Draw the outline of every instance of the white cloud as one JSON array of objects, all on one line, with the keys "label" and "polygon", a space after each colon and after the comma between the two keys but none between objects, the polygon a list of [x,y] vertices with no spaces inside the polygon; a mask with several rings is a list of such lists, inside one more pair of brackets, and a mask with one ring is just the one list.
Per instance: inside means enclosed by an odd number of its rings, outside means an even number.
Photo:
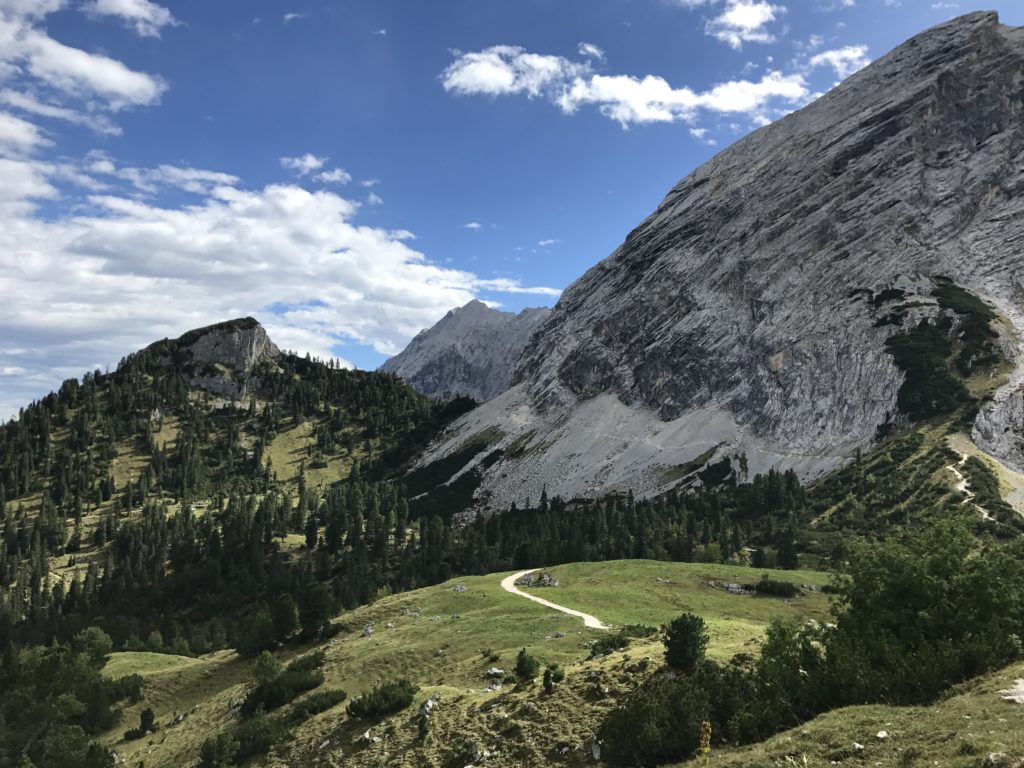
[{"label": "white cloud", "polygon": [[599,46],[589,43],[581,42],[578,47],[578,51],[581,56],[583,56],[601,61],[605,61],[605,52]]},{"label": "white cloud", "polygon": [[384,28],[380,28],[375,30],[374,31],[373,29],[372,34],[380,36],[386,36],[388,31]]},{"label": "white cloud", "polygon": [[371,188],[380,184],[380,180],[375,178],[371,178],[369,179],[361,180],[360,185],[366,188]]},{"label": "white cloud", "polygon": [[479,290],[491,290],[508,293],[540,295],[556,297],[562,294],[560,290],[542,286],[530,287],[523,287],[518,280],[507,278],[481,279],[473,279],[473,287]]},{"label": "white cloud", "polygon": [[383,204],[383,200],[380,196],[371,191],[367,198],[367,203],[372,206],[379,205]]},{"label": "white cloud", "polygon": [[440,76],[445,90],[461,94],[484,94],[492,96],[525,93],[531,97],[539,96],[553,85],[564,83],[566,79],[585,74],[589,69],[589,64],[575,63],[559,56],[533,54],[517,46],[498,45],[479,52],[466,53],[454,52],[456,59]]},{"label": "white cloud", "polygon": [[34,18],[14,16],[0,17],[0,63],[15,67],[22,79],[89,103],[94,107],[103,106],[115,111],[125,107],[151,105],[158,102],[167,85],[160,78],[130,69],[119,61],[100,54],[91,53],[60,43],[36,26]]},{"label": "white cloud", "polygon": [[[273,184],[261,189],[247,190],[239,183],[209,186],[198,203],[171,206],[114,193],[88,195],[81,214],[54,220],[35,215],[32,201],[57,195],[34,162],[0,159],[0,292],[5,298],[0,310],[0,368],[6,380],[0,391],[0,417],[58,385],[62,378],[107,365],[154,340],[226,318],[250,314],[262,321],[281,346],[331,357],[334,345],[352,342],[369,345],[382,354],[397,353],[414,334],[483,291],[558,296],[555,288],[524,286],[512,277],[491,278],[436,265],[408,245],[412,233],[366,226],[354,221],[359,205],[329,191],[310,191],[293,184]],[[168,167],[140,170],[141,177],[175,180],[194,174],[212,182],[214,173]],[[118,170],[115,161],[95,154],[82,163],[98,170]],[[32,349],[32,355],[18,354],[18,349]]]},{"label": "white cloud", "polygon": [[38,127],[32,123],[5,112],[0,112],[0,151],[9,154],[28,154],[42,146],[51,143],[42,134]]},{"label": "white cloud", "polygon": [[283,21],[286,25],[293,21],[299,20],[305,17],[305,13],[293,12],[288,12],[283,15]]},{"label": "white cloud", "polygon": [[48,118],[60,120],[87,127],[99,134],[106,135],[121,135],[121,129],[105,115],[85,112],[49,103],[42,102],[30,94],[8,89],[0,90],[0,103],[17,109],[23,112]]},{"label": "white cloud", "polygon": [[808,63],[811,68],[826,66],[831,67],[840,79],[845,79],[871,62],[867,54],[867,46],[857,45],[822,52],[811,57]]},{"label": "white cloud", "polygon": [[179,23],[168,9],[149,0],[94,0],[83,6],[84,13],[94,16],[114,16],[119,18],[139,35],[145,37],[160,37],[162,28],[166,26],[175,26]]},{"label": "white cloud", "polygon": [[456,59],[440,76],[446,90],[464,95],[478,94],[485,95],[525,94],[530,97],[544,97],[567,114],[575,113],[582,105],[594,105],[604,114],[626,127],[634,124],[694,119],[701,110],[727,114],[740,113],[754,114],[763,111],[771,102],[781,101],[790,105],[800,102],[808,93],[802,74],[785,75],[776,71],[767,72],[759,81],[737,80],[718,84],[705,91],[696,91],[688,87],[675,88],[661,77],[649,75],[641,78],[625,75],[597,75],[590,72],[589,65],[571,62],[560,57],[532,54],[513,46],[496,46],[476,53],[457,54]]},{"label": "white cloud", "polygon": [[351,182],[352,178],[348,172],[340,168],[336,168],[329,171],[319,173],[314,176],[314,180],[324,183],[345,184]]},{"label": "white cloud", "polygon": [[578,80],[560,97],[559,106],[570,114],[583,104],[597,104],[602,113],[626,126],[639,123],[685,121],[693,120],[701,110],[725,114],[738,113],[751,114],[763,109],[770,101],[779,100],[792,103],[800,100],[808,93],[802,75],[784,75],[778,72],[769,72],[758,81],[731,81],[719,84],[704,92],[696,92],[687,87],[673,88],[661,77],[647,76],[641,80],[627,76],[595,76],[587,80]]},{"label": "white cloud", "polygon": [[327,159],[326,157],[320,157],[316,156],[311,153],[307,153],[297,157],[280,157],[280,163],[282,168],[293,172],[300,176],[304,176],[323,167]]},{"label": "white cloud", "polygon": [[482,224],[475,221],[471,221],[461,226],[466,229],[475,230],[479,230],[482,228]]},{"label": "white cloud", "polygon": [[741,49],[743,42],[770,43],[775,41],[775,36],[765,29],[766,25],[776,20],[777,15],[786,12],[785,7],[772,4],[763,0],[730,0],[720,15],[708,22],[706,33],[728,44],[735,49]]},{"label": "white cloud", "polygon": [[552,238],[550,239],[545,239],[538,242],[538,246],[542,247],[546,247],[562,242],[556,238]]}]

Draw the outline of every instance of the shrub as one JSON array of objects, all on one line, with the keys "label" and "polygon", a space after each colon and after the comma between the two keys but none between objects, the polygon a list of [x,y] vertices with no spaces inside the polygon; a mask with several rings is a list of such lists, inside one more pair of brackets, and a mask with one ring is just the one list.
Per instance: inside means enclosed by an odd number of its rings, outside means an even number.
[{"label": "shrub", "polygon": [[628,647],[630,640],[623,629],[617,633],[606,635],[601,637],[592,644],[590,650],[590,658],[593,659]]},{"label": "shrub", "polygon": [[294,705],[291,711],[290,718],[293,722],[301,722],[315,715],[330,709],[345,701],[347,694],[344,690],[336,689],[331,689],[312,694]]},{"label": "shrub", "polygon": [[518,653],[515,669],[516,676],[522,680],[531,680],[536,677],[540,669],[540,665],[536,658],[527,653],[526,649],[524,648]]},{"label": "shrub", "polygon": [[148,733],[156,730],[155,720],[155,716],[151,708],[147,708],[140,713],[140,725],[136,728],[126,731],[123,735],[126,741],[142,738]]},{"label": "shrub", "polygon": [[665,627],[665,655],[668,666],[687,672],[692,672],[703,659],[709,640],[705,622],[698,615],[687,612],[682,614]]},{"label": "shrub", "polygon": [[779,597],[790,598],[799,594],[800,590],[798,586],[788,581],[776,580],[770,579],[768,574],[763,574],[761,578],[755,585],[755,590],[758,594]]},{"label": "shrub", "polygon": [[381,717],[398,712],[412,704],[414,696],[418,688],[407,680],[386,682],[378,685],[372,690],[353,700],[348,704],[347,711],[350,716],[359,719],[369,719]]},{"label": "shrub", "polygon": [[707,693],[702,686],[689,677],[671,679],[655,676],[630,693],[623,703],[610,712],[599,728],[598,737],[603,743],[602,757],[609,763],[622,766],[653,765],[688,759],[699,748],[702,722],[709,719],[710,706]]},{"label": "shrub", "polygon": [[270,711],[278,708],[291,701],[302,693],[317,687],[323,682],[324,677],[320,669],[324,662],[325,657],[322,650],[296,659],[282,671],[273,656],[265,652],[258,658],[254,669],[256,684],[249,692],[241,706],[242,716],[251,716],[261,708],[265,711]]},{"label": "shrub", "polygon": [[544,689],[550,694],[556,685],[564,680],[565,674],[558,664],[554,664],[545,669],[543,680]]}]

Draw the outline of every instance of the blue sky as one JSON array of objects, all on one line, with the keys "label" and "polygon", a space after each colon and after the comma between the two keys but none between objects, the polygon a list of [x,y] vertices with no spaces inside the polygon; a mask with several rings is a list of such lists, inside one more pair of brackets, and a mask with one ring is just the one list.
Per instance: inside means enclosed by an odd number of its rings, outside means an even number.
[{"label": "blue sky", "polygon": [[113,366],[121,356],[155,339],[235,315],[254,314],[283,346],[372,368],[452,307],[477,297],[507,309],[554,303],[560,290],[615,248],[678,180],[725,145],[809,101],[854,70],[921,30],[969,10],[999,10],[1004,24],[1024,24],[1020,0],[951,3],[928,0],[537,0],[426,2],[419,0],[229,0],[156,3],[152,0],[0,0],[0,294],[0,418],[87,368]]}]

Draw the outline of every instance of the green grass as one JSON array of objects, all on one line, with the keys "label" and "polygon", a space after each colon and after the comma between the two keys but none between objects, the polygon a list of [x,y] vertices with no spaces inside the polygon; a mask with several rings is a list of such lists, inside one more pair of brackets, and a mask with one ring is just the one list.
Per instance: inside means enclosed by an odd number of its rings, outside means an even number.
[{"label": "green grass", "polygon": [[136,674],[144,676],[182,669],[184,667],[204,664],[202,660],[185,656],[147,652],[120,652],[111,654],[108,661],[103,670],[105,676],[114,679],[127,675]]},{"label": "green grass", "polygon": [[821,587],[828,583],[828,575],[820,572],[761,570],[741,566],[647,561],[613,561],[604,563],[577,563],[544,569],[560,578],[561,586],[554,588],[537,588],[529,591],[557,603],[587,612],[611,625],[642,624],[659,627],[686,610],[700,615],[708,625],[711,636],[710,655],[721,660],[744,650],[759,639],[772,618],[827,618],[829,614],[829,597],[822,593],[807,593],[788,601],[775,597],[734,595],[705,585],[707,580],[754,584],[765,572],[773,579]]},{"label": "green grass", "polygon": [[[295,730],[295,740],[278,747],[265,765],[313,765],[320,743],[331,740],[331,760],[338,765],[445,765],[455,744],[468,737],[489,748],[506,728],[523,732],[505,741],[502,760],[488,761],[495,766],[545,765],[556,743],[582,744],[615,699],[638,682],[642,673],[631,669],[636,660],[650,655],[652,671],[662,660],[660,640],[636,640],[627,650],[590,661],[588,643],[605,633],[585,628],[580,620],[502,591],[499,583],[506,573],[455,579],[441,585],[383,599],[337,618],[342,632],[322,646],[326,654],[323,689],[344,689],[352,699],[382,681],[407,678],[420,687],[414,706],[439,691],[443,701],[426,743],[417,741],[414,707],[379,725],[348,721],[343,705],[318,714]],[[702,613],[712,629],[711,655],[720,658],[754,647],[772,616],[825,617],[828,599],[822,594],[805,595],[787,603],[777,598],[734,596],[705,586],[705,578],[756,582],[762,571],[740,567],[636,561],[559,565],[560,587],[538,591],[551,601],[591,613],[612,624],[646,623],[658,626],[685,609]],[[147,768],[179,768],[195,761],[201,742],[232,724],[228,705],[243,698],[251,673],[251,662],[226,651],[197,660],[149,653],[112,654],[107,674],[141,673],[145,677],[144,700],[126,710],[124,719],[105,739],[132,765],[143,759]],[[500,692],[487,692],[484,671],[492,665],[511,672],[519,649],[525,647],[544,665],[558,663],[567,671],[567,679],[553,696],[542,693],[541,685],[504,685]],[[153,707],[162,730],[140,742],[124,743],[119,736],[144,707]],[[375,734],[393,726],[395,735],[381,744],[359,749],[353,742],[370,726]],[[776,572],[773,577],[821,585],[828,577],[815,572]],[[309,650],[305,647],[279,652],[283,662]],[[479,652],[488,647],[500,656],[496,662],[485,659]],[[169,728],[174,715],[189,712],[187,720]],[[376,630],[367,638],[361,632],[368,623]],[[420,609],[420,618],[405,614],[403,609]],[[468,591],[455,593],[454,585],[463,584]],[[595,697],[595,685],[609,692]],[[670,585],[655,582],[658,577],[670,579]]]}]

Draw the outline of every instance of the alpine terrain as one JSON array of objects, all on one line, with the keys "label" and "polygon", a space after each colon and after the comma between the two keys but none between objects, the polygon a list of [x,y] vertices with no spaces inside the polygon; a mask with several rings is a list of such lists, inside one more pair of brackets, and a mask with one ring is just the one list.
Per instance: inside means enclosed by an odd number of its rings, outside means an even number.
[{"label": "alpine terrain", "polygon": [[[798,111],[750,134],[683,179],[616,251],[570,286],[554,308],[499,313],[478,300],[452,311],[375,372],[282,349],[298,329],[241,316],[154,342],[25,405],[0,428],[0,768],[380,768],[488,768],[697,765],[826,768],[1024,768],[1024,104],[1024,29],[1001,25],[995,13],[972,13],[923,32]],[[590,76],[596,66],[501,45],[466,58],[474,82],[514,90],[523,72],[493,81],[511,56],[532,79],[519,90],[534,98],[548,93],[534,81],[561,67]],[[513,280],[446,275],[398,242],[414,236],[403,230],[386,243],[424,279],[526,289]],[[280,162],[310,184],[347,184],[353,175],[312,154]],[[271,187],[288,219],[304,198],[330,210],[333,192]],[[327,303],[274,304],[267,313],[325,324]],[[43,32],[19,36],[26,68],[48,73]],[[187,194],[234,177],[161,168]],[[259,208],[247,192],[218,185],[216,211]],[[93,14],[152,14],[159,4],[96,2]],[[139,179],[141,171],[92,154],[93,165]],[[498,230],[476,221],[450,228],[466,239]],[[0,112],[0,130],[44,141]],[[52,108],[11,91],[2,98],[44,112]],[[339,263],[355,258],[346,245],[316,257]],[[377,242],[380,231],[352,226],[347,238]],[[282,24],[298,35],[304,14],[292,12]],[[603,50],[581,42],[579,53],[604,62]],[[367,335],[384,310],[348,331]],[[436,317],[425,293],[407,302]],[[46,171],[78,179],[71,161]],[[372,205],[377,179],[359,180]],[[142,196],[117,208],[142,211]]]},{"label": "alpine terrain", "polygon": [[[979,413],[974,437],[984,449],[1021,469],[1022,435],[1020,335],[1024,330],[1022,309],[1024,146],[1024,30],[1002,26],[994,13],[974,13],[931,29],[871,64],[810,105],[742,139],[684,178],[614,252],[569,287],[515,365],[513,388],[466,416],[430,456],[449,455],[473,435],[486,432],[506,455],[485,472],[481,489],[499,504],[548,492],[572,497],[626,488],[656,494],[679,482],[672,468],[731,457],[751,474],[771,467],[794,468],[803,479],[816,478],[877,441],[886,431],[952,407],[942,381],[931,381],[903,340],[938,332],[963,345],[956,368],[964,374],[991,361],[995,349],[1018,371]],[[960,310],[968,301],[997,316],[998,337],[972,333],[972,323]]]}]

